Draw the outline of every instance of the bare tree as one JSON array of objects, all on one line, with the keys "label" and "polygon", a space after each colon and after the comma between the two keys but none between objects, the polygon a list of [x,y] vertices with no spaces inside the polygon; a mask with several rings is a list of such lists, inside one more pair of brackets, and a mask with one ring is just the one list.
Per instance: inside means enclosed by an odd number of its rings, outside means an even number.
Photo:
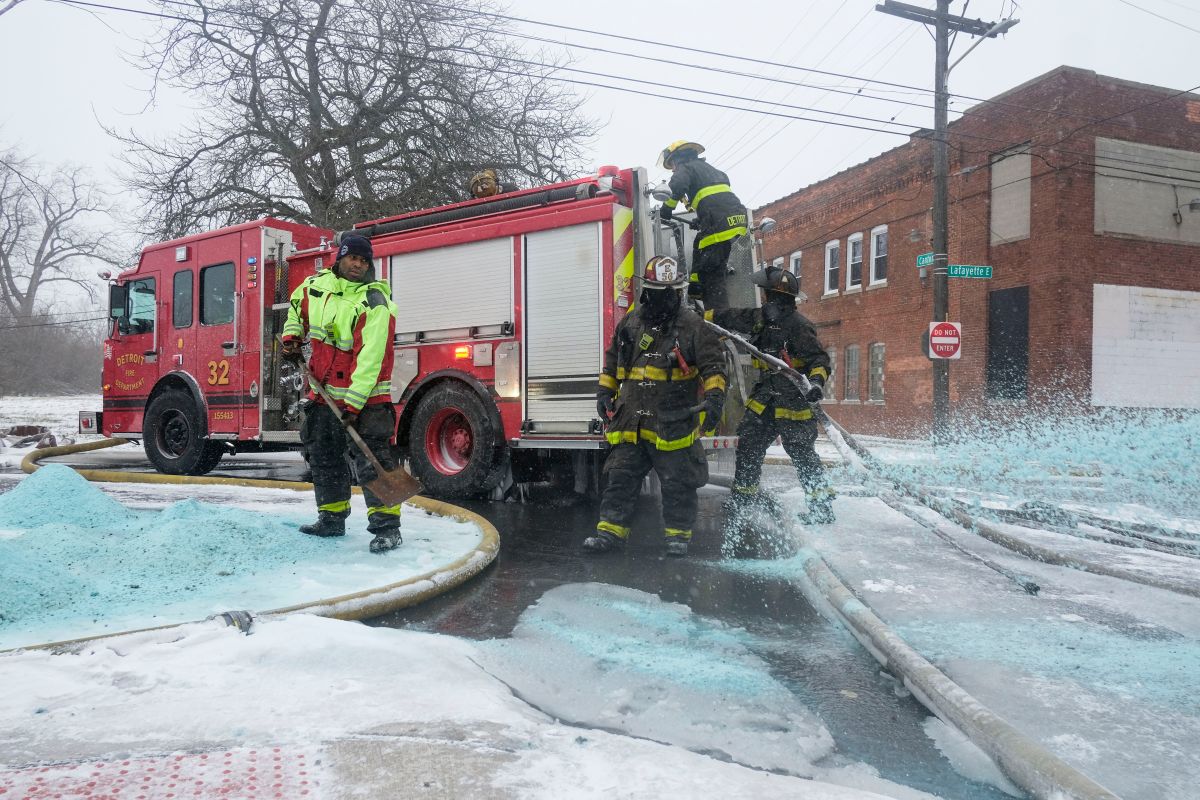
[{"label": "bare tree", "polygon": [[10,11],[20,4],[24,0],[10,0],[0,8],[0,16],[1,16]]},{"label": "bare tree", "polygon": [[119,263],[114,235],[100,228],[110,211],[108,204],[79,168],[62,168],[46,173],[12,150],[0,154],[0,308],[18,321],[31,318],[47,304],[47,296],[66,283],[82,288],[94,303],[96,299],[96,281],[82,276],[81,271],[90,262]]},{"label": "bare tree", "polygon": [[159,142],[127,133],[129,185],[147,200],[146,233],[161,239],[268,214],[339,229],[357,221],[465,198],[469,176],[483,167],[495,167],[507,179],[528,184],[561,179],[579,171],[582,145],[595,126],[578,114],[579,99],[544,78],[556,68],[516,49],[494,18],[482,14],[488,0],[457,0],[453,6],[406,0],[188,0],[155,0],[172,20],[141,57],[141,64],[155,76],[155,86],[172,85],[201,98],[204,107],[188,130]]}]

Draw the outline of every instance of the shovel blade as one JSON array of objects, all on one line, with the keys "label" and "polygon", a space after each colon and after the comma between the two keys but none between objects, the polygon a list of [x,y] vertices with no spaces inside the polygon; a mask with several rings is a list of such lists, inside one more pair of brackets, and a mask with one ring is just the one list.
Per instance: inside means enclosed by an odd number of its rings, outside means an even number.
[{"label": "shovel blade", "polygon": [[423,487],[417,479],[409,474],[400,466],[391,471],[381,471],[375,479],[368,482],[364,485],[387,505],[398,505],[423,492]]}]

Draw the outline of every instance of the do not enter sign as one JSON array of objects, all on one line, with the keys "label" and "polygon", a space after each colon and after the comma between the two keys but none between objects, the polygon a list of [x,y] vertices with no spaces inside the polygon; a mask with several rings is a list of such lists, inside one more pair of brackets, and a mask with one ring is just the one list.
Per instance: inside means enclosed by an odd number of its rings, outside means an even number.
[{"label": "do not enter sign", "polygon": [[935,359],[959,359],[961,355],[961,325],[957,322],[931,322],[929,332],[929,357]]}]

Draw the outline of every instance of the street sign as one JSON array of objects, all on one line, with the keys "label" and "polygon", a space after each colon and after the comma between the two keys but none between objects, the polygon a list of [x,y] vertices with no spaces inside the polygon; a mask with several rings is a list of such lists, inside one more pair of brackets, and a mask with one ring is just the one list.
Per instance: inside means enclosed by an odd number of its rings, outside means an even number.
[{"label": "street sign", "polygon": [[957,322],[931,322],[929,330],[929,358],[934,359],[961,359],[961,324]]},{"label": "street sign", "polygon": [[993,270],[992,266],[966,265],[949,265],[947,275],[952,278],[981,278],[988,279],[992,278]]},{"label": "street sign", "polygon": [[927,267],[933,265],[934,261],[934,253],[930,252],[917,255],[916,264],[917,267]]}]

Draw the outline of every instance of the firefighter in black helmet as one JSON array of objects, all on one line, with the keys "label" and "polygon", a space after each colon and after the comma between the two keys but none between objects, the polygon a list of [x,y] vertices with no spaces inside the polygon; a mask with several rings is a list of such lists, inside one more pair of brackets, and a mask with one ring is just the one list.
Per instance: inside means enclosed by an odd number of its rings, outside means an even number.
[{"label": "firefighter in black helmet", "polygon": [[801,519],[806,523],[830,523],[834,521],[832,506],[833,494],[814,446],[817,436],[817,424],[810,405],[823,397],[823,387],[829,375],[830,358],[818,339],[814,325],[795,309],[800,283],[795,275],[779,267],[771,266],[753,275],[752,282],[761,288],[762,307],[757,309],[730,309],[705,312],[705,317],[727,329],[748,333],[750,343],[765,353],[780,358],[807,376],[813,387],[807,397],[785,376],[771,370],[769,365],[755,358],[752,363],[764,372],[747,400],[747,412],[739,426],[732,503],[735,512],[758,501],[771,504],[766,497],[760,496],[759,481],[767,448],[779,436],[805,490],[808,509]]},{"label": "firefighter in black helmet", "polygon": [[747,233],[747,210],[730,188],[727,175],[698,157],[705,149],[697,143],[680,140],[672,143],[661,152],[659,166],[673,170],[669,185],[673,197],[665,201],[660,211],[663,220],[670,219],[679,202],[685,200],[697,214],[698,229],[692,253],[691,296],[699,298],[709,309],[723,309],[729,306],[726,288],[726,266],[735,238]]},{"label": "firefighter in black helmet", "polygon": [[695,312],[682,303],[682,290],[688,285],[687,274],[670,256],[655,256],[646,264],[638,305],[619,322],[607,349],[597,395],[597,412],[607,425],[606,438],[612,446],[604,466],[607,483],[602,499],[596,531],[582,543],[587,552],[605,552],[625,544],[629,534],[629,524],[643,479],[653,467],[661,481],[666,554],[676,556],[686,555],[697,510],[697,489],[708,482],[707,462],[698,437],[716,428],[722,415],[726,384],[724,355],[719,340]]}]

